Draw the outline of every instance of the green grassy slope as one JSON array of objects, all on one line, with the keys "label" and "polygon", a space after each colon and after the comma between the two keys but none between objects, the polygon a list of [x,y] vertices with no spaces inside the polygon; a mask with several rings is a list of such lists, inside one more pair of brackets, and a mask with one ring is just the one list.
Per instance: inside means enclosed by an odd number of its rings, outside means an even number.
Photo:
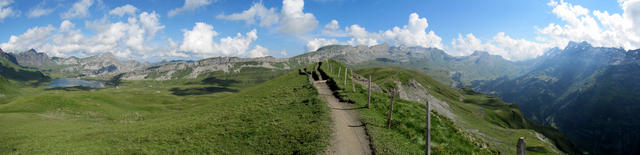
[{"label": "green grassy slope", "polygon": [[14,99],[22,93],[18,89],[25,86],[36,86],[41,84],[49,80],[50,78],[39,71],[31,69],[24,68],[3,57],[0,57],[0,105],[8,102]]},{"label": "green grassy slope", "polygon": [[[408,79],[414,79],[422,85],[436,98],[449,103],[451,110],[457,117],[452,123],[458,134],[465,135],[463,139],[457,139],[445,133],[432,132],[432,137],[437,137],[441,134],[446,135],[448,140],[452,140],[456,142],[443,142],[447,144],[451,144],[464,149],[448,148],[443,150],[459,150],[463,154],[479,153],[485,154],[492,150],[507,154],[514,154],[516,142],[519,137],[525,137],[528,148],[528,154],[555,154],[559,151],[554,144],[560,147],[561,151],[572,153],[576,150],[571,143],[563,135],[553,128],[536,125],[523,117],[518,107],[514,105],[505,103],[499,99],[476,93],[466,89],[458,90],[447,87],[434,80],[422,72],[394,67],[380,67],[376,68],[367,68],[354,72],[360,75],[372,75],[372,81],[384,89],[395,86],[394,80],[407,85]],[[383,144],[379,142],[373,142],[377,145],[395,145],[394,148],[410,143],[423,146],[414,146],[415,151],[425,148],[421,138],[425,136],[423,131],[424,125],[424,104],[406,101],[399,101],[394,108],[394,120],[399,120],[392,125],[392,129],[381,129],[380,131],[389,133],[406,134],[404,141],[390,142]],[[389,101],[389,95],[373,93],[374,108],[360,110],[363,117],[376,128],[376,124],[385,124]],[[345,90],[342,79],[337,82],[340,98],[353,102],[359,106],[364,106],[366,102],[366,90],[359,86],[356,87],[357,91],[353,93],[349,79]],[[551,140],[542,140],[537,137],[542,137],[536,131],[545,135]],[[382,134],[376,135],[374,131],[373,138],[378,139],[386,136]],[[476,145],[460,145],[466,140]],[[484,143],[488,144],[488,149],[479,149]],[[332,66],[343,66],[331,60]],[[438,120],[443,117],[437,115],[432,117]],[[438,141],[433,149],[438,151]],[[401,149],[400,152],[412,149]],[[370,117],[378,119],[367,120]],[[336,76],[334,73],[328,76]],[[390,151],[394,154],[399,152]],[[395,113],[395,108],[399,109]]]},{"label": "green grassy slope", "polygon": [[[312,154],[323,151],[327,147],[330,133],[330,124],[325,103],[316,98],[317,93],[308,81],[307,76],[295,71],[256,86],[240,89],[234,86],[223,87],[218,83],[213,84],[207,83],[189,84],[179,81],[128,81],[121,84],[119,89],[110,88],[86,89],[22,88],[23,94],[27,94],[5,104],[0,104],[0,154],[100,154],[104,153],[129,154],[188,153],[239,154]],[[175,89],[185,90],[182,95],[177,95]],[[191,93],[194,91],[203,91],[208,93]]]},{"label": "green grassy slope", "polygon": [[16,86],[7,79],[1,76],[0,77],[0,105],[5,103],[15,98],[15,94],[19,93],[18,92],[16,89]]},{"label": "green grassy slope", "polygon": [[5,58],[0,57],[0,75],[8,79],[13,80],[25,82],[35,82],[33,81],[39,82],[46,81],[50,79],[49,77],[43,74],[39,71],[32,69],[27,69],[13,63]]},{"label": "green grassy slope", "polygon": [[[359,109],[361,117],[366,124],[374,146],[375,151],[382,154],[423,154],[425,143],[424,137],[425,119],[425,106],[419,103],[396,99],[394,105],[393,121],[390,129],[386,127],[386,121],[390,99],[389,95],[377,92],[372,92],[372,104],[370,109],[362,108]],[[467,133],[461,130],[449,119],[441,115],[434,111],[431,112],[432,118],[431,123],[432,129],[431,140],[432,154],[495,154],[495,150],[487,148],[482,148],[483,142],[474,136]],[[330,79],[329,82],[337,92],[340,99],[349,102],[354,102],[356,107],[362,107],[366,106],[367,98],[367,90],[358,85],[356,87],[357,91],[354,93],[351,87],[351,82],[349,79],[345,88],[343,80],[344,73],[341,73],[341,77],[337,77],[337,67],[342,65],[331,60],[332,66],[336,67],[333,73],[325,72]],[[322,65],[322,70],[328,71],[327,65]],[[332,79],[338,79],[336,82]]]}]

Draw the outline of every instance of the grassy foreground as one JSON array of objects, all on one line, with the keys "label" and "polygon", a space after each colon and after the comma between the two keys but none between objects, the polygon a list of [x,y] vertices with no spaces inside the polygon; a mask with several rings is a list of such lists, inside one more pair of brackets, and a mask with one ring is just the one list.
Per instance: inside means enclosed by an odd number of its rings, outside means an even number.
[{"label": "grassy foreground", "polygon": [[295,71],[258,85],[247,88],[237,88],[206,84],[186,85],[182,82],[133,81],[123,83],[119,89],[109,88],[92,89],[80,88],[55,89],[50,87],[22,88],[15,99],[0,103],[0,154],[149,154],[172,153],[253,154],[314,154],[322,151],[326,148],[330,134],[330,121],[326,104],[317,98],[317,93],[304,74]]}]

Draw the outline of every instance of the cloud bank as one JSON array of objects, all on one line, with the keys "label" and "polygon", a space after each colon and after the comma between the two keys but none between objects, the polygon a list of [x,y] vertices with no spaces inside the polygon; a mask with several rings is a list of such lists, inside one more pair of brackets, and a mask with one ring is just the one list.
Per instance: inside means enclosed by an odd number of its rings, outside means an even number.
[{"label": "cloud bank", "polygon": [[[339,21],[334,18],[321,27],[314,13],[305,12],[303,0],[283,0],[280,8],[267,8],[260,2],[251,4],[248,9],[236,13],[226,14],[222,13],[211,17],[220,20],[241,21],[254,29],[248,32],[223,34],[214,30],[214,26],[203,22],[195,22],[192,27],[182,29],[182,40],[164,36],[156,37],[165,27],[160,21],[160,15],[152,11],[143,11],[133,5],[127,4],[106,10],[103,19],[88,20],[83,18],[90,17],[91,9],[101,9],[101,1],[89,0],[78,0],[67,10],[63,10],[59,15],[62,20],[58,25],[49,25],[32,27],[22,34],[9,36],[9,41],[0,44],[0,48],[9,51],[23,51],[34,48],[54,56],[86,56],[104,52],[113,52],[117,57],[133,59],[143,59],[151,57],[191,58],[195,59],[216,56],[260,57],[269,55],[270,50],[266,46],[256,44],[259,28],[270,30],[278,35],[291,36],[302,43],[300,47],[307,51],[314,51],[323,46],[334,44],[361,45],[369,46],[384,43],[388,43],[395,46],[413,46],[442,49],[451,55],[462,56],[471,54],[475,51],[485,51],[514,61],[530,59],[541,55],[550,48],[563,47],[570,41],[586,41],[595,46],[620,47],[627,49],[640,49],[640,0],[618,0],[622,13],[610,13],[606,11],[592,10],[560,0],[550,0],[547,5],[551,8],[551,13],[560,19],[560,23],[549,23],[544,26],[531,29],[538,34],[534,40],[515,38],[504,32],[497,32],[493,37],[484,39],[477,38],[473,33],[461,34],[451,40],[450,45],[443,45],[441,37],[436,34],[436,30],[430,29],[427,17],[414,13],[409,14],[406,24],[379,30],[372,30],[363,25],[355,24],[341,26]],[[191,11],[212,4],[216,0],[185,0],[184,6],[168,11],[168,16],[175,16],[186,11]],[[20,11],[13,7],[15,0],[0,0],[0,22],[7,18],[20,16]],[[26,18],[37,18],[54,12],[55,8],[46,8],[42,2],[26,11]],[[83,27],[76,27],[76,20],[84,20]],[[280,50],[279,55],[288,56],[286,50]],[[231,34],[231,36],[219,37]]]},{"label": "cloud bank", "polygon": [[143,12],[135,16],[128,18],[126,22],[109,22],[103,19],[89,22],[86,25],[96,31],[96,34],[92,36],[85,36],[80,29],[76,28],[74,23],[68,20],[61,22],[57,28],[52,25],[30,28],[24,33],[18,36],[12,35],[8,42],[0,44],[0,48],[11,51],[24,51],[32,48],[46,52],[51,55],[60,57],[73,56],[80,56],[80,57],[92,55],[97,53],[110,52],[121,58],[143,58],[153,52],[155,48],[149,45],[149,41],[153,40],[157,32],[166,27],[160,23],[158,14],[154,12]]}]

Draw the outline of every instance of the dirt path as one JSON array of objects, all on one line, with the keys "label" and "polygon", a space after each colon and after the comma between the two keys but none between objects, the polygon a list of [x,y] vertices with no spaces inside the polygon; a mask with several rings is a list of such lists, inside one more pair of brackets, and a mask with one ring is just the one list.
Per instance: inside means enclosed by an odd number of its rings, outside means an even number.
[{"label": "dirt path", "polygon": [[332,93],[325,81],[314,81],[313,83],[318,91],[319,95],[324,97],[327,101],[328,105],[331,110],[331,116],[333,123],[333,134],[331,140],[330,146],[325,150],[325,154],[354,155],[372,154],[369,140],[364,128],[364,124],[359,120],[358,115],[354,108],[349,104],[340,102]]}]

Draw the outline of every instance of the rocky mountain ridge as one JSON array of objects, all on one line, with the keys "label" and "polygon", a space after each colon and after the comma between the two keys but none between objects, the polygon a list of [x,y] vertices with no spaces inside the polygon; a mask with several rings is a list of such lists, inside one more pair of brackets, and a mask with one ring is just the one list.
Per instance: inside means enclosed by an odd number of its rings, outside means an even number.
[{"label": "rocky mountain ridge", "polygon": [[121,78],[125,80],[168,80],[178,78],[196,78],[203,74],[213,72],[240,72],[241,69],[246,68],[259,68],[273,70],[288,70],[292,68],[288,59],[281,59],[269,56],[265,57],[257,58],[220,57],[216,57],[204,59],[192,62],[171,62],[160,65],[147,68],[126,73]]},{"label": "rocky mountain ridge", "polygon": [[31,68],[36,68],[48,73],[57,74],[74,77],[86,77],[109,76],[120,73],[129,72],[150,66],[150,63],[142,63],[135,61],[119,61],[112,53],[108,52],[85,58],[70,57],[66,58],[54,57],[50,57],[45,53],[40,53],[33,49],[27,51],[18,53],[0,53],[1,56],[6,58],[18,65]]},{"label": "rocky mountain ridge", "polygon": [[492,55],[486,52],[478,51],[471,55],[458,57],[449,55],[443,50],[435,48],[409,47],[403,46],[393,47],[386,44],[379,44],[381,45],[369,46],[332,45],[323,47],[314,52],[307,53],[291,58],[294,60],[300,59],[305,60],[322,60],[331,58],[356,68],[365,68],[375,66],[396,66],[413,69],[420,70],[430,75],[441,83],[456,87],[461,87],[470,84],[471,81],[480,80],[490,80],[505,76],[510,77],[514,77],[525,73],[532,62],[512,62],[496,55]]}]

